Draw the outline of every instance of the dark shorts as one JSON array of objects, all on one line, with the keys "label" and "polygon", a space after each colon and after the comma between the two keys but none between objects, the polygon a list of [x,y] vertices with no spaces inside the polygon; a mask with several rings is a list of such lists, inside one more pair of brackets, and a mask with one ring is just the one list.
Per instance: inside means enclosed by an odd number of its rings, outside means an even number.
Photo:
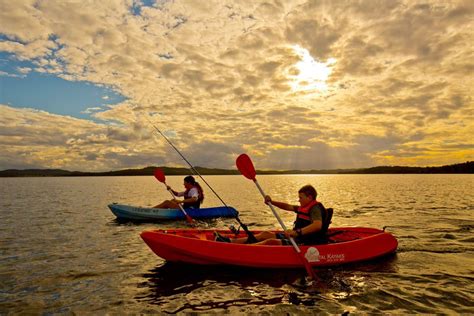
[{"label": "dark shorts", "polygon": [[[284,245],[291,245],[291,243],[290,239],[288,239],[284,233],[276,233],[276,238],[280,240],[281,240],[283,246]],[[298,243],[298,242],[295,237],[295,242]]]},{"label": "dark shorts", "polygon": [[186,209],[200,209],[200,204],[198,203],[193,204],[189,204],[185,203],[184,205],[183,203],[183,207],[186,211]]}]

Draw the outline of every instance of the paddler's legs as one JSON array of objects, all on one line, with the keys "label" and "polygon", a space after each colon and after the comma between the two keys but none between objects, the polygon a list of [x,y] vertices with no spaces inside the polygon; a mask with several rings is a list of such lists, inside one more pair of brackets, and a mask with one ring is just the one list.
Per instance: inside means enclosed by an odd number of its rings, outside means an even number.
[{"label": "paddler's legs", "polygon": [[[266,231],[260,233],[255,235],[258,244],[281,244],[281,242],[279,243],[274,243],[273,240],[277,241],[278,242],[279,241],[276,237],[275,233]],[[232,243],[236,243],[243,244],[247,242],[248,238],[249,237],[243,237],[241,238],[230,239]]]},{"label": "paddler's legs", "polygon": [[262,245],[282,245],[282,241],[280,239],[274,238],[270,238],[272,239],[267,239],[257,243],[255,244]]},{"label": "paddler's legs", "polygon": [[166,200],[161,203],[153,207],[156,208],[174,209],[178,209],[179,207],[179,205],[175,202],[171,200]]}]

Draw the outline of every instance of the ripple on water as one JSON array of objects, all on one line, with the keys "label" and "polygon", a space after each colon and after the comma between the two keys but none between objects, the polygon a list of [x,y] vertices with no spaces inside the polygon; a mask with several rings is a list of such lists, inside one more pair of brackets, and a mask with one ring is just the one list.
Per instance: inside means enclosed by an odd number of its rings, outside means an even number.
[{"label": "ripple on water", "polygon": [[[207,267],[183,265],[166,263],[151,270],[142,276],[148,280],[139,284],[142,291],[136,299],[160,307],[160,311],[168,313],[200,311],[215,312],[221,310],[234,311],[242,313],[254,313],[258,311],[265,313],[280,311],[284,309],[300,313],[309,310],[337,313],[341,314],[348,309],[340,301],[359,293],[364,293],[370,285],[365,275],[349,272],[342,268],[334,269],[322,269],[317,272],[320,279],[318,282],[308,283],[304,281],[304,271],[298,270],[269,270],[247,269],[227,267]],[[385,260],[380,260],[364,266],[367,271],[393,271],[393,267]]]},{"label": "ripple on water", "polygon": [[[472,176],[432,175],[344,175],[332,176],[307,175],[303,176],[260,176],[261,183],[272,197],[297,203],[296,191],[304,184],[311,183],[317,186],[321,199],[328,206],[335,206],[333,225],[387,227],[399,240],[399,251],[396,255],[379,260],[335,268],[316,270],[321,280],[316,286],[302,282],[305,270],[263,270],[164,264],[163,260],[154,255],[138,236],[145,229],[189,228],[185,222],[138,223],[118,223],[106,205],[113,201],[134,205],[146,205],[169,197],[167,192],[157,185],[154,177],[117,177],[0,179],[2,197],[0,201],[0,314],[5,310],[12,314],[68,313],[101,314],[187,313],[200,312],[207,314],[341,314],[347,312],[357,314],[409,314],[418,313],[473,314],[474,285],[473,227],[472,212],[474,183]],[[251,183],[237,176],[209,176],[210,181],[228,204],[236,207],[240,213],[240,219],[252,229],[269,229],[277,227],[278,223]],[[197,222],[200,228],[223,228],[236,223],[235,219],[217,219]],[[282,219],[291,227],[295,214],[280,212]],[[169,182],[175,188],[182,187],[182,177],[170,177]],[[208,193],[205,202],[208,206],[221,204]]]}]

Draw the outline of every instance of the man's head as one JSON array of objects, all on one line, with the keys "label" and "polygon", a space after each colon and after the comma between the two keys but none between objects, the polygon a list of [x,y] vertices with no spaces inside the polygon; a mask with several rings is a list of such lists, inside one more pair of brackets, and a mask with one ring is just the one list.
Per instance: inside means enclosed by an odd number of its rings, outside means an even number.
[{"label": "man's head", "polygon": [[317,195],[317,191],[316,190],[313,186],[309,185],[305,185],[298,191],[299,195],[299,201],[302,206],[303,206],[309,203],[314,200],[316,200]]}]

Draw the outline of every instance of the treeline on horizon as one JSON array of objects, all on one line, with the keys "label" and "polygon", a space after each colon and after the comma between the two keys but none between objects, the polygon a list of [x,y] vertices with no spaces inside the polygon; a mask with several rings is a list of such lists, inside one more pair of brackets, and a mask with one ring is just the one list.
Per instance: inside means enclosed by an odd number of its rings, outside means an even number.
[{"label": "treeline on horizon", "polygon": [[[272,174],[276,175],[283,174],[474,174],[474,161],[469,161],[464,163],[434,167],[415,167],[393,166],[381,166],[368,168],[352,169],[312,170],[286,170],[282,171],[270,170],[257,170],[257,174]],[[140,169],[127,169],[114,171],[100,172],[88,172],[72,171],[57,169],[27,169],[21,170],[15,169],[11,169],[0,171],[0,177],[59,177],[82,176],[151,176],[157,167],[151,166]],[[239,170],[219,169],[196,167],[195,169],[202,175],[234,175],[239,174]],[[167,175],[188,175],[193,173],[187,168],[158,167]]]}]

